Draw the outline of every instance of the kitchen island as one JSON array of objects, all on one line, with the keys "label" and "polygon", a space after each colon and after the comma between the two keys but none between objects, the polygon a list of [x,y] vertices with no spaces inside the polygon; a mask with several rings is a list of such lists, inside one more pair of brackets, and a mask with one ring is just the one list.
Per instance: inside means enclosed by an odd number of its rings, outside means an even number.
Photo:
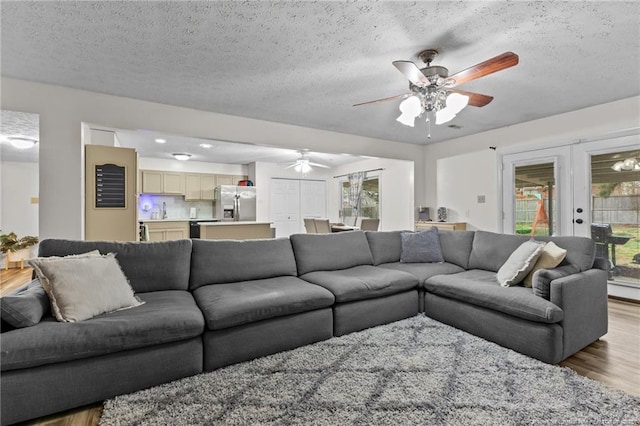
[{"label": "kitchen island", "polygon": [[239,221],[222,221],[220,222],[205,222],[199,223],[200,227],[200,239],[234,239],[239,240],[272,238],[271,222]]}]

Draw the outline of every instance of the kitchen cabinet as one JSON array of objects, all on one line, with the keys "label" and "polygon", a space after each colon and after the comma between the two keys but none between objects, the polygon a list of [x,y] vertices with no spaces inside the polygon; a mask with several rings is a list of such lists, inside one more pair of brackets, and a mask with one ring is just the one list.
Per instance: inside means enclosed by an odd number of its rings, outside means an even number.
[{"label": "kitchen cabinet", "polygon": [[420,222],[415,222],[415,231],[427,230],[432,227],[436,227],[443,230],[452,230],[457,231],[462,230],[466,230],[466,222],[443,222],[425,221]]},{"label": "kitchen cabinet", "polygon": [[216,185],[216,175],[212,174],[190,173],[185,174],[185,200],[189,201],[192,200],[214,200],[214,189]]},{"label": "kitchen cabinet", "polygon": [[142,185],[141,192],[144,193],[158,194],[179,195],[184,195],[184,173],[180,172],[141,170],[141,177]]},{"label": "kitchen cabinet", "polygon": [[216,185],[238,185],[239,181],[248,179],[246,175],[225,175],[220,174],[216,175]]},{"label": "kitchen cabinet", "polygon": [[157,222],[145,222],[148,228],[149,241],[163,241],[181,239],[189,238],[189,221],[159,221]]}]

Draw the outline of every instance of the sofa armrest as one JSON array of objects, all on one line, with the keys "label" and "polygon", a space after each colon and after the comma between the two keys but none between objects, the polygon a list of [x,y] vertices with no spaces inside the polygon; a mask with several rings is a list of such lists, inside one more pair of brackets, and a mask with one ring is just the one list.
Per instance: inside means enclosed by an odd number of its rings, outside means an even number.
[{"label": "sofa armrest", "polygon": [[572,265],[566,265],[550,269],[541,269],[536,271],[533,276],[532,288],[535,295],[543,298],[550,301],[551,292],[550,285],[553,280],[568,276],[579,272],[579,269]]},{"label": "sofa armrest", "polygon": [[608,259],[602,258],[594,258],[593,268],[598,269],[605,271],[609,271],[610,267],[610,264]]},{"label": "sofa armrest", "polygon": [[592,269],[573,274],[551,281],[550,301],[560,307],[565,312],[561,325],[563,329],[563,359],[578,351],[607,333],[608,325],[607,272],[597,269]]}]

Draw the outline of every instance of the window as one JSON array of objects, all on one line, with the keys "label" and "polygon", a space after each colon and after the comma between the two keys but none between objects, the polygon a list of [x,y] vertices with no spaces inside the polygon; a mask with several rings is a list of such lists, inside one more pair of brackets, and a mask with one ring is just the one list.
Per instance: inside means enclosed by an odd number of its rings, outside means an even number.
[{"label": "window", "polygon": [[380,193],[379,188],[379,176],[366,176],[363,181],[362,185],[362,189],[359,194],[351,194],[355,197],[350,200],[350,182],[347,180],[340,181],[341,191],[341,209],[340,214],[341,218],[341,222],[347,225],[357,226],[358,220],[364,218],[372,218],[377,219],[380,217],[379,210],[379,197]]}]

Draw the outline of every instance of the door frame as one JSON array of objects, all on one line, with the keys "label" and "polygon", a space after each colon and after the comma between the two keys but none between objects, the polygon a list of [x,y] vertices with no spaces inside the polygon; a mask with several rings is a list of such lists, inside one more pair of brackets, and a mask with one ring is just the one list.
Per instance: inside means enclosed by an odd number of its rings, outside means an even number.
[{"label": "door frame", "polygon": [[573,200],[570,194],[573,184],[570,164],[571,154],[571,149],[569,145],[560,146],[500,154],[500,159],[498,163],[499,171],[498,175],[499,185],[498,190],[499,194],[498,199],[499,206],[498,211],[502,213],[498,219],[498,230],[503,233],[514,233],[515,223],[514,192],[511,185],[514,180],[516,167],[545,163],[554,163],[554,177],[556,184],[556,193],[555,197],[556,203],[557,220],[554,226],[554,235],[570,235],[569,232],[573,232],[572,226],[573,216]]}]

